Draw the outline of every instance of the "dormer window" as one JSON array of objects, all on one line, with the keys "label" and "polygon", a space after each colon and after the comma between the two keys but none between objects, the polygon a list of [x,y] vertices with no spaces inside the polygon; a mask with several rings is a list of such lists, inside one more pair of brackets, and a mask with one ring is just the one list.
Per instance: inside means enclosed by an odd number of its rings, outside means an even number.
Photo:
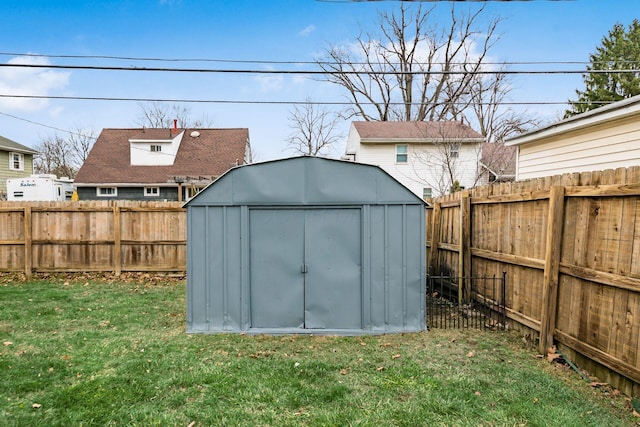
[{"label": "dormer window", "polygon": [[130,164],[137,166],[166,166],[173,165],[180,147],[181,141],[184,135],[184,130],[178,134],[169,138],[161,138],[152,137],[143,132],[142,134],[143,138],[129,139],[130,149]]}]

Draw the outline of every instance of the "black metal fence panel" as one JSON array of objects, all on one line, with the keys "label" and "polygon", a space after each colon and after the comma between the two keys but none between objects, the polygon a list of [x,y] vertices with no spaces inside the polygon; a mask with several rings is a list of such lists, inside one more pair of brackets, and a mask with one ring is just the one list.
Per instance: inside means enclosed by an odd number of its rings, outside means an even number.
[{"label": "black metal fence panel", "polygon": [[426,290],[426,311],[428,328],[451,329],[474,329],[505,330],[507,326],[506,306],[505,302],[506,288],[506,272],[500,277],[459,277],[439,275],[428,275]]}]

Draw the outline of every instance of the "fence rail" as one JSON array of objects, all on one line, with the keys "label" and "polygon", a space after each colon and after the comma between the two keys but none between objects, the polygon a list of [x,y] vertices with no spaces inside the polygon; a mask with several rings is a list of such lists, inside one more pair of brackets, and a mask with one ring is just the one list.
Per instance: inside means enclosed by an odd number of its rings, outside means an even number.
[{"label": "fence rail", "polygon": [[432,206],[427,211],[427,254],[428,268],[431,273],[455,276],[489,276],[506,271],[510,280],[505,297],[505,311],[511,323],[530,330],[538,337],[539,350],[544,353],[553,345],[560,345],[564,353],[588,371],[630,395],[640,395],[640,167],[565,175],[529,181],[498,184],[476,188],[433,200]]},{"label": "fence rail", "polygon": [[0,202],[0,271],[22,271],[28,275],[39,272],[109,271],[119,274],[124,271],[140,271],[169,272],[186,270],[186,212],[178,202]]}]

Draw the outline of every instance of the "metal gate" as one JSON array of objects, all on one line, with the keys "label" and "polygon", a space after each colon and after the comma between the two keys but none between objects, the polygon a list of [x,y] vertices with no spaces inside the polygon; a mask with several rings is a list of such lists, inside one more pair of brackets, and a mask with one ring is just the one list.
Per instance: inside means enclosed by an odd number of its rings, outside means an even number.
[{"label": "metal gate", "polygon": [[426,302],[427,327],[445,329],[458,328],[502,330],[506,329],[507,322],[505,298],[506,292],[506,272],[500,277],[457,277],[441,275],[427,275]]}]

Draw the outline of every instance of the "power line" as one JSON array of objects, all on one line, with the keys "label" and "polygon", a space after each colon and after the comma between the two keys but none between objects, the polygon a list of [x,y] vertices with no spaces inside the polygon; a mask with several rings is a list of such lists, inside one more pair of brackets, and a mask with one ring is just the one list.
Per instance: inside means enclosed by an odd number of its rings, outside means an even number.
[{"label": "power line", "polygon": [[38,122],[27,119],[10,114],[2,112],[0,112],[0,115],[6,116],[11,118],[29,123],[43,127],[66,133],[82,137],[89,137],[92,139],[98,139],[95,137],[90,137],[90,136],[71,131],[59,128]]},{"label": "power line", "polygon": [[[27,57],[36,57],[54,59],[104,59],[134,61],[147,62],[147,61],[160,62],[195,62],[226,63],[279,65],[315,65],[322,64],[327,65],[338,64],[334,61],[324,61],[320,60],[314,61],[288,60],[254,60],[232,59],[200,58],[171,58],[149,57],[114,56],[108,55],[74,55],[52,54],[18,53],[16,52],[0,52],[0,56]],[[592,63],[588,61],[506,61],[502,62],[482,62],[483,65],[588,65]],[[364,65],[369,64],[382,65],[382,62],[351,62],[355,65]],[[619,63],[640,64],[640,61],[616,61]],[[451,65],[465,66],[473,63],[455,62]],[[443,62],[433,62],[434,65],[443,65]]]},{"label": "power line", "polygon": [[0,64],[0,67],[21,68],[60,69],[89,70],[116,71],[186,72],[193,73],[247,74],[258,74],[313,75],[329,75],[333,74],[350,75],[458,75],[462,74],[485,75],[498,74],[513,75],[517,74],[540,75],[565,74],[607,74],[611,73],[622,74],[633,74],[640,73],[640,69],[585,70],[481,70],[469,71],[463,70],[441,71],[424,70],[407,72],[403,71],[374,71],[338,70],[334,72],[321,70],[267,70],[231,69],[184,68],[144,67],[104,66],[82,65],[57,65],[35,64],[6,64]]},{"label": "power line", "polygon": [[[221,104],[244,104],[267,105],[304,105],[308,104],[321,105],[354,105],[354,101],[272,101],[250,100],[224,100],[202,99],[180,99],[125,97],[92,97],[70,96],[42,95],[30,95],[0,94],[0,98],[39,99],[71,100],[90,101],[114,101],[137,102],[157,102],[180,103],[198,103]],[[512,106],[517,105],[567,105],[569,101],[502,101],[500,105]],[[604,105],[612,102],[610,101],[592,101],[586,102],[570,101],[573,104],[595,104]],[[438,104],[447,105],[467,105],[467,102],[446,102]],[[408,104],[401,102],[389,102],[388,105],[395,105],[399,106]],[[375,105],[380,103],[370,102],[359,102],[363,105]],[[420,103],[411,103],[411,105],[420,105]]]}]

